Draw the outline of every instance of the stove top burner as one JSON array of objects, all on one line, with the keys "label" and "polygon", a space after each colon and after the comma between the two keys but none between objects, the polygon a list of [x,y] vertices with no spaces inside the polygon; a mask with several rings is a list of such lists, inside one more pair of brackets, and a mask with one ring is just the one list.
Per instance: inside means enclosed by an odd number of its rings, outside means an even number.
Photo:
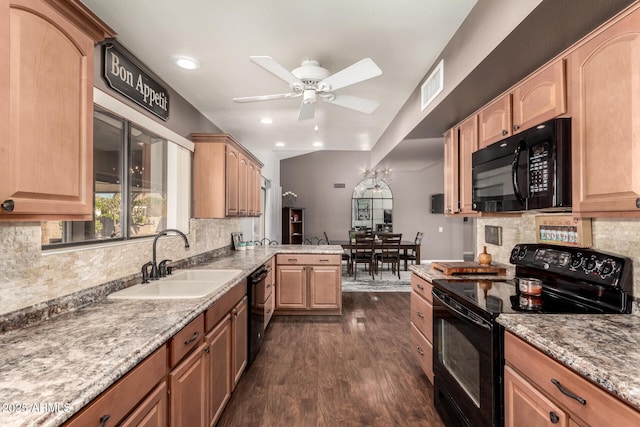
[{"label": "stove top burner", "polygon": [[585,249],[559,247],[550,245],[524,244],[515,246],[511,255],[511,263],[516,265],[516,277],[512,279],[493,278],[484,280],[470,279],[434,280],[434,287],[488,320],[492,320],[502,313],[629,313],[631,308],[629,289],[633,284],[630,272],[631,261],[627,258]]}]

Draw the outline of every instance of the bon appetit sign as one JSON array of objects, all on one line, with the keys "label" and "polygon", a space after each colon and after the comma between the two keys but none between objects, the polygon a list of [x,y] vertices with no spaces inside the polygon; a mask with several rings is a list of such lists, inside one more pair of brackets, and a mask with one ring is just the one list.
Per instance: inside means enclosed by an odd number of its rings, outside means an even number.
[{"label": "bon appetit sign", "polygon": [[138,104],[163,120],[167,120],[169,116],[169,94],[166,88],[160,85],[136,65],[113,44],[107,44],[104,50],[104,77],[110,87]]}]

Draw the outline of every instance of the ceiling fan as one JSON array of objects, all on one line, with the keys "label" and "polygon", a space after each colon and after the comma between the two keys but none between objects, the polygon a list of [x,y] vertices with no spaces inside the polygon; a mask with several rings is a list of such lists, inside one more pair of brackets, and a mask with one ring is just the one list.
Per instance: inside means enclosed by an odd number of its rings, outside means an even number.
[{"label": "ceiling fan", "polygon": [[368,114],[373,113],[379,105],[379,101],[348,95],[341,95],[333,92],[339,89],[381,75],[382,72],[372,59],[366,58],[332,75],[324,68],[320,66],[318,61],[312,59],[303,61],[301,66],[291,71],[285,68],[269,56],[251,56],[250,60],[289,84],[292,92],[279,94],[234,98],[233,101],[242,103],[302,97],[302,101],[299,111],[298,121],[314,118],[316,100],[320,99],[333,104]]}]

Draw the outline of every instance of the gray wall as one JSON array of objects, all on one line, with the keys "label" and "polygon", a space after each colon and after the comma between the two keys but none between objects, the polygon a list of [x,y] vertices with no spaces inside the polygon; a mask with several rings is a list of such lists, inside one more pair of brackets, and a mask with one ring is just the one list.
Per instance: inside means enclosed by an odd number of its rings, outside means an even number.
[{"label": "gray wall", "polygon": [[[345,240],[351,225],[351,201],[353,190],[361,178],[361,169],[368,164],[369,153],[362,151],[321,151],[287,159],[281,161],[280,172],[282,192],[291,191],[299,195],[295,207],[305,207],[305,234],[307,238],[315,236],[320,238],[325,230],[330,239]],[[421,259],[463,259],[463,251],[472,251],[473,240],[464,237],[473,231],[472,223],[463,223],[462,218],[447,218],[442,214],[430,214],[430,194],[443,193],[443,163],[438,163],[420,171],[394,171],[392,180],[389,185],[393,193],[393,219],[394,231],[403,233],[403,239],[412,240],[418,231],[424,232]],[[346,189],[334,189],[333,183],[345,183]],[[441,226],[443,231],[439,232]]]}]

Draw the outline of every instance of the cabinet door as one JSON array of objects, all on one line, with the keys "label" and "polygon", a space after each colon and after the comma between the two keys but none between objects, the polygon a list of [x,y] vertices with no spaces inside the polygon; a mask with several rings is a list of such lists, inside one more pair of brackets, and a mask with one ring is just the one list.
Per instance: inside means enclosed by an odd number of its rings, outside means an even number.
[{"label": "cabinet door", "polygon": [[478,112],[479,124],[478,148],[483,148],[506,137],[511,135],[512,124],[511,117],[511,94],[507,94],[499,98],[486,106]]},{"label": "cabinet door", "polygon": [[339,266],[313,266],[309,268],[309,286],[310,294],[309,309],[337,309],[341,307],[341,284],[340,280],[341,270]]},{"label": "cabinet door", "polygon": [[306,309],[307,305],[306,284],[306,267],[298,265],[277,266],[276,309]]},{"label": "cabinet door", "polygon": [[566,113],[565,61],[561,59],[547,66],[516,86],[513,92],[513,133],[528,129],[548,120]]},{"label": "cabinet door", "polygon": [[226,179],[227,183],[226,188],[226,216],[237,216],[239,212],[239,175],[240,161],[238,149],[228,143],[226,146]]},{"label": "cabinet door", "polygon": [[248,163],[247,176],[247,215],[251,216],[255,216],[256,210],[256,201],[255,199],[256,195],[255,180],[256,170],[256,166],[253,162],[249,161]]},{"label": "cabinet door", "polygon": [[505,427],[528,427],[547,426],[568,427],[568,415],[554,403],[548,399],[530,383],[519,375],[508,366],[505,366],[504,371],[505,421]]},{"label": "cabinet door", "polygon": [[477,150],[478,144],[478,116],[474,115],[463,122],[458,127],[458,140],[459,185],[460,212],[466,216],[478,214],[472,209],[472,153]]},{"label": "cabinet door", "polygon": [[232,349],[233,371],[233,379],[232,388],[234,389],[244,371],[247,364],[248,356],[248,321],[247,298],[246,295],[234,308],[232,312],[232,327],[233,345]]},{"label": "cabinet door", "polygon": [[458,134],[457,129],[450,129],[444,136],[444,186],[445,214],[449,215],[459,212],[458,176]]},{"label": "cabinet door", "polygon": [[0,92],[2,96],[0,111],[0,201],[14,202],[12,211],[0,209],[0,219],[41,218],[32,215],[50,215],[47,219],[91,219],[93,212],[93,64],[94,41],[69,22],[63,15],[43,1],[31,0],[16,0],[3,3],[0,15],[0,50],[3,54],[0,66]]},{"label": "cabinet door", "polygon": [[258,216],[262,215],[262,181],[261,168],[257,166],[256,167],[255,175],[256,173],[255,182],[256,189],[255,198],[255,215]]},{"label": "cabinet door", "polygon": [[248,213],[248,182],[249,164],[249,160],[241,151],[239,154],[238,181],[238,215],[242,216],[246,216]]},{"label": "cabinet door", "polygon": [[206,356],[207,362],[207,383],[206,388],[209,394],[207,407],[208,419],[207,425],[211,426],[215,425],[230,397],[232,392],[232,379],[233,375],[232,364],[232,342],[231,315],[227,314],[214,328],[206,337],[206,345],[209,350]]},{"label": "cabinet door", "polygon": [[208,421],[207,416],[208,412],[206,384],[207,384],[207,374],[204,354],[208,344],[203,343],[189,356],[173,370],[169,373],[171,426],[174,427],[189,427],[208,426]]},{"label": "cabinet door", "polygon": [[166,427],[168,422],[167,413],[167,386],[166,381],[162,381],[162,383],[156,387],[144,401],[137,407],[135,411],[120,424],[120,427]]},{"label": "cabinet door", "polygon": [[640,12],[636,11],[591,38],[572,53],[568,58],[568,68],[571,79],[572,124],[573,211],[581,214],[603,212],[631,212],[635,215],[640,215],[640,147],[640,106],[637,101],[640,97],[640,80],[637,75],[640,64]]}]

